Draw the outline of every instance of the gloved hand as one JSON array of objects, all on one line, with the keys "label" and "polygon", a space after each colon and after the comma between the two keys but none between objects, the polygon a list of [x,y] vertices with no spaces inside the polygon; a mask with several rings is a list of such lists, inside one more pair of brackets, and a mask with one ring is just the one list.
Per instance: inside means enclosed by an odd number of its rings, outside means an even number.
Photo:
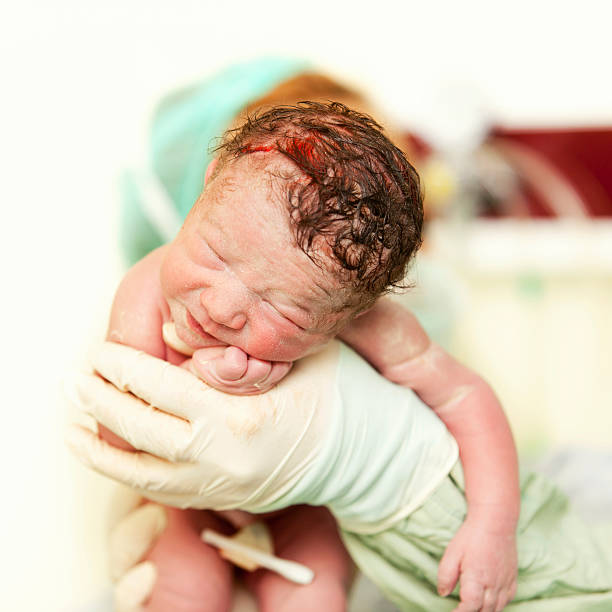
[{"label": "gloved hand", "polygon": [[411,391],[388,382],[346,346],[333,342],[324,350],[296,363],[291,373],[266,394],[245,397],[226,395],[211,388],[187,371],[120,344],[105,343],[95,355],[93,365],[100,376],[85,376],[76,387],[81,409],[142,452],[134,453],[113,447],[85,428],[73,427],[68,441],[77,456],[89,466],[140,491],[144,496],[167,505],[220,510],[237,508],[258,513],[302,503],[328,506],[344,529],[364,533],[378,532],[408,514],[440,483],[457,459],[456,444],[441,422]]}]

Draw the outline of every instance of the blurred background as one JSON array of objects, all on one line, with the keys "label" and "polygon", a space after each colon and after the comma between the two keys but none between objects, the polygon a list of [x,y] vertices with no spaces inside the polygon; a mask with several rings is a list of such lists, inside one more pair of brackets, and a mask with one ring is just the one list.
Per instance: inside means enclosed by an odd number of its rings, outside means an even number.
[{"label": "blurred background", "polygon": [[[112,485],[75,464],[63,448],[62,433],[67,417],[61,382],[71,370],[85,368],[87,350],[103,336],[113,292],[126,264],[119,247],[122,176],[143,176],[156,164],[149,151],[160,100],[173,90],[204,83],[229,67],[268,57],[307,63],[270,85],[270,91],[305,73],[325,77],[348,98],[380,119],[410,156],[423,178],[428,222],[424,249],[411,274],[417,287],[399,298],[414,308],[433,337],[490,381],[505,406],[525,462],[547,466],[575,452],[588,459],[583,470],[611,480],[610,471],[598,458],[612,452],[612,136],[612,82],[609,77],[611,8],[607,1],[574,3],[518,1],[508,4],[469,0],[459,3],[380,0],[369,7],[312,0],[306,5],[275,1],[263,3],[132,0],[23,2],[3,4],[0,15],[2,201],[6,216],[2,250],[4,346],[5,425],[2,429],[2,484],[5,492],[0,531],[4,551],[2,608],[13,610],[71,610],[95,600],[107,587],[104,550]],[[263,88],[253,98],[267,98]]]}]

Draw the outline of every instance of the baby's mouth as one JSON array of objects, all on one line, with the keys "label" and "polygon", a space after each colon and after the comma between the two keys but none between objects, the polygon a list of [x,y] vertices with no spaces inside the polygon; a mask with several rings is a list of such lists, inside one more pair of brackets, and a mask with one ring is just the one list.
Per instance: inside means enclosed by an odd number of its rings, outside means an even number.
[{"label": "baby's mouth", "polygon": [[201,325],[197,321],[191,314],[187,309],[186,314],[187,322],[191,329],[200,335],[204,337],[208,335],[203,329]]},{"label": "baby's mouth", "polygon": [[203,346],[209,347],[210,346],[225,346],[226,344],[213,336],[206,332],[198,322],[188,310],[186,310],[186,317],[188,325],[192,331],[196,333],[204,342]]}]

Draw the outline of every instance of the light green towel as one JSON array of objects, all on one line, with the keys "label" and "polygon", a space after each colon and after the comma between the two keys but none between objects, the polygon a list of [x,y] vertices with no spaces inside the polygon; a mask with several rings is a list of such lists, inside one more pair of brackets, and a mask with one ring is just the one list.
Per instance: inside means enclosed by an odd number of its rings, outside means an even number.
[{"label": "light green towel", "polygon": [[[521,478],[522,507],[517,534],[519,557],[518,591],[513,602],[504,609],[510,612],[612,612],[612,525],[589,526],[572,511],[565,495],[543,477],[529,473]],[[458,465],[424,505],[390,529],[374,535],[364,535],[342,532],[343,539],[350,554],[359,567],[401,610],[413,612],[451,612],[458,604],[458,588],[447,598],[439,597],[436,592],[438,563],[450,541],[464,520],[466,508],[462,470]]]}]

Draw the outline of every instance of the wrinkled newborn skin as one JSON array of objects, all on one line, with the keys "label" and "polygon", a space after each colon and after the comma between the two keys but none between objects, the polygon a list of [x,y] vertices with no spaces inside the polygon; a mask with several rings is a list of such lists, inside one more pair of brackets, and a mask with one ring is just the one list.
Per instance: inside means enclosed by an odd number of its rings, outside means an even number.
[{"label": "wrinkled newborn skin", "polygon": [[[163,344],[161,329],[164,322],[174,320],[178,336],[193,349],[217,346],[234,346],[261,360],[292,361],[317,350],[335,336],[349,316],[333,312],[332,296],[335,286],[330,274],[317,267],[295,244],[285,209],[273,187],[273,177],[262,168],[269,167],[271,152],[265,166],[260,153],[239,158],[207,185],[174,241],[150,254],[130,270],[118,290],[111,315],[108,338],[137,348],[179,365],[185,358]],[[298,587],[263,569],[247,576],[247,584],[255,595],[260,609],[274,611],[323,609],[329,612],[345,610],[347,590],[353,566],[340,540],[333,518],[326,509],[304,506],[267,518],[277,554],[311,566],[316,576],[311,585]],[[168,509],[168,525],[147,556],[157,566],[158,576],[147,612],[226,612],[231,606],[233,570],[219,555],[217,551],[200,540],[201,529],[207,525],[227,534],[235,529],[216,512]],[[124,449],[127,443],[100,426],[101,437]],[[277,167],[286,162],[278,158]]]},{"label": "wrinkled newborn skin", "polygon": [[190,213],[177,237],[169,246],[161,267],[161,287],[181,339],[194,348],[232,344],[260,360],[295,361],[329,341],[348,318],[347,312],[333,312],[332,294],[338,288],[331,274],[317,266],[296,244],[289,222],[286,203],[274,187],[280,179],[272,174],[290,171],[290,164],[278,153],[255,153],[235,160],[209,184]]}]

